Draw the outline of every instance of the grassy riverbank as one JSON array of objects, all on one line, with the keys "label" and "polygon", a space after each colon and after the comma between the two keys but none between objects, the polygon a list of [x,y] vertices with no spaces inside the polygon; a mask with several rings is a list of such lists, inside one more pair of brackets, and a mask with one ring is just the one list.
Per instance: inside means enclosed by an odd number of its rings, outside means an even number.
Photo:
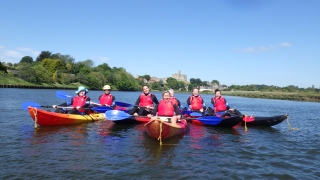
[{"label": "grassy riverbank", "polygon": [[48,88],[67,89],[75,89],[82,84],[79,83],[64,84],[52,83],[53,84],[42,83],[36,84],[38,83],[32,83],[28,82],[16,77],[10,76],[7,75],[7,76],[0,74],[0,87],[4,87],[11,88],[9,87],[16,88],[35,88],[40,87],[46,89],[44,88]]},{"label": "grassy riverbank", "polygon": [[270,92],[250,91],[223,91],[224,96],[225,95],[232,96],[236,96],[252,98],[274,99],[285,100],[304,101],[316,102],[320,102],[320,93],[311,92],[313,93],[303,92],[290,93],[280,92]]}]

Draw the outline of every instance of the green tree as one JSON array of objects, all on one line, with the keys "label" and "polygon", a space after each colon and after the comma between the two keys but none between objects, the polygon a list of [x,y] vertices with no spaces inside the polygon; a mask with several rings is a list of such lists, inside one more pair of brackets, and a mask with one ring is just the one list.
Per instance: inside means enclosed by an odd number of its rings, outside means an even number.
[{"label": "green tree", "polygon": [[103,64],[97,66],[97,68],[99,68],[103,70],[104,71],[110,71],[111,69],[107,63],[103,63]]},{"label": "green tree", "polygon": [[29,82],[35,83],[39,80],[38,79],[37,75],[35,71],[30,64],[24,63],[22,63],[19,67],[18,77],[25,80]]},{"label": "green tree", "polygon": [[154,82],[151,84],[151,89],[156,90],[161,90],[161,86],[158,84],[160,83]]},{"label": "green tree", "polygon": [[38,82],[45,83],[53,83],[52,73],[48,71],[48,70],[39,63],[36,64],[32,67],[34,70],[36,74],[37,78],[40,81]]},{"label": "green tree", "polygon": [[212,80],[211,83],[214,84],[220,85],[218,80]]},{"label": "green tree", "polygon": [[41,61],[41,65],[46,68],[46,69],[52,73],[54,73],[58,70],[66,70],[66,65],[62,60],[58,59],[57,59],[46,58]]},{"label": "green tree", "polygon": [[4,74],[8,74],[7,68],[4,64],[0,62],[0,71]]},{"label": "green tree", "polygon": [[167,78],[166,82],[167,80],[167,85],[170,89],[171,88],[175,90],[179,90],[179,84],[177,80],[174,78],[171,77]]},{"label": "green tree", "polygon": [[29,63],[29,64],[33,62],[33,58],[29,56],[24,56],[20,61],[19,63]]},{"label": "green tree", "polygon": [[151,78],[150,75],[145,75],[143,76],[148,82]]},{"label": "green tree", "polygon": [[200,86],[202,83],[201,79],[197,78],[190,78],[190,84],[197,85],[195,86]]},{"label": "green tree", "polygon": [[51,54],[53,54],[49,51],[42,51],[36,59],[36,62],[40,62],[44,59],[47,58],[51,58]]}]

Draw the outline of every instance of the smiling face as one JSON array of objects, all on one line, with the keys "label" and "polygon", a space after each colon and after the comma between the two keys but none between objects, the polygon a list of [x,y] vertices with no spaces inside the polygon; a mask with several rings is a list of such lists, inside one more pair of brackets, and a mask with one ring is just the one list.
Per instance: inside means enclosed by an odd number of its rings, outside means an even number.
[{"label": "smiling face", "polygon": [[169,101],[170,99],[170,93],[168,92],[164,92],[162,96],[163,100],[165,101]]},{"label": "smiling face", "polygon": [[78,94],[78,96],[81,96],[79,97],[84,96],[86,95],[84,94],[86,94],[84,90],[82,92],[81,90]]},{"label": "smiling face", "polygon": [[194,96],[198,96],[199,92],[197,88],[194,88],[193,90],[193,94]]},{"label": "smiling face", "polygon": [[216,97],[220,97],[221,96],[221,92],[220,91],[216,91],[215,94]]},{"label": "smiling face", "polygon": [[149,89],[148,86],[143,86],[142,91],[143,89],[143,93],[148,94],[149,93]]}]

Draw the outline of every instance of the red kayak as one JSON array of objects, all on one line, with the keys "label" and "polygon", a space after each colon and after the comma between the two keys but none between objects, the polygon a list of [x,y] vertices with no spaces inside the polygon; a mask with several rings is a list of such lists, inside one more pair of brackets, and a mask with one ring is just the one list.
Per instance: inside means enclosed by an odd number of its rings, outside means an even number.
[{"label": "red kayak", "polygon": [[155,139],[156,139],[160,140],[160,144],[161,144],[161,139],[167,139],[185,133],[187,126],[187,121],[183,119],[174,125],[171,123],[166,122],[159,119],[160,120],[152,120],[146,124],[145,125],[145,129],[148,135]]}]

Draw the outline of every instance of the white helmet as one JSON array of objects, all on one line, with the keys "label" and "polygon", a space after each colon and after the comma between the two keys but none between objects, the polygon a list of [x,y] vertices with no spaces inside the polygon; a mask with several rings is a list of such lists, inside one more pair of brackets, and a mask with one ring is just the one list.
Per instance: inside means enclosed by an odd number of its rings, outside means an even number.
[{"label": "white helmet", "polygon": [[110,90],[112,88],[108,85],[105,85],[103,88],[103,90]]}]

